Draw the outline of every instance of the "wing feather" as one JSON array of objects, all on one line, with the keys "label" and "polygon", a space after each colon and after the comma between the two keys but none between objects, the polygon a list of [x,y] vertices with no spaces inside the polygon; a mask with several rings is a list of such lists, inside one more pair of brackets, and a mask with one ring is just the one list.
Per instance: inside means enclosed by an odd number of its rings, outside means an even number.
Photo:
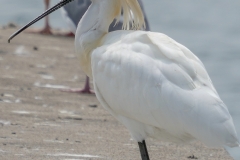
[{"label": "wing feather", "polygon": [[94,83],[98,90],[98,94],[102,96],[108,105],[106,108],[116,115],[123,116],[146,125],[155,127],[176,137],[183,137],[186,135],[190,135],[212,146],[230,143],[237,146],[237,138],[232,119],[226,107],[219,97],[202,63],[193,53],[164,34],[138,31],[139,32],[127,32],[119,31],[108,34],[112,39],[112,43],[108,41],[92,53],[92,66]]}]

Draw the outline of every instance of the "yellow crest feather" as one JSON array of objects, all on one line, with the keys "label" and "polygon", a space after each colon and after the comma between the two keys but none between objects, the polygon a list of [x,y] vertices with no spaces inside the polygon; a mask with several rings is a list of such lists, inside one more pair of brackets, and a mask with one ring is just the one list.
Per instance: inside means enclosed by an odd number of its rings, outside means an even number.
[{"label": "yellow crest feather", "polygon": [[138,30],[146,27],[145,26],[144,16],[142,12],[142,10],[138,2],[138,0],[115,0],[116,4],[115,7],[117,14],[117,22],[119,22],[121,16],[121,12],[123,12],[123,29],[127,30],[131,29]]}]

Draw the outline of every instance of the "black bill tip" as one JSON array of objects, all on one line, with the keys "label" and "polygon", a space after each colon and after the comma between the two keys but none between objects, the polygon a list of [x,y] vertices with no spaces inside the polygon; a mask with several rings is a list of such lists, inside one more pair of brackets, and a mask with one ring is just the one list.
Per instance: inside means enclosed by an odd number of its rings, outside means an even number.
[{"label": "black bill tip", "polygon": [[8,40],[8,42],[9,44],[11,40],[16,36],[26,29],[30,26],[43,18],[53,12],[62,7],[68,3],[73,1],[75,0],[61,0],[61,1],[52,7],[36,18],[34,20],[30,22],[26,25],[11,35]]}]

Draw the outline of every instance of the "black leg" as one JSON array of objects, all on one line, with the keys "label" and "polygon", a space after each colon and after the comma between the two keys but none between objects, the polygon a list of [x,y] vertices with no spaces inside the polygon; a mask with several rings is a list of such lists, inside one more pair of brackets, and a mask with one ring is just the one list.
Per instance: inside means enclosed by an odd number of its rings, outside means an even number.
[{"label": "black leg", "polygon": [[138,142],[139,147],[142,159],[143,160],[150,160],[149,157],[146,144],[144,139],[142,142]]}]

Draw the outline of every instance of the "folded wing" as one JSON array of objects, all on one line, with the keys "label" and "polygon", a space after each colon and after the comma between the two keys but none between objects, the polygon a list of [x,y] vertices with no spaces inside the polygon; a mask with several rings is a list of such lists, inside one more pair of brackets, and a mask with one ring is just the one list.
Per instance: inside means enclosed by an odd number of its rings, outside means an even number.
[{"label": "folded wing", "polygon": [[[239,146],[232,119],[225,104],[220,99],[201,61],[190,51],[185,47],[163,34],[150,32],[134,31],[118,31],[107,34],[107,41],[103,40],[103,45],[92,52],[92,65],[94,84],[97,89],[97,94],[103,106],[113,114],[116,118],[119,116],[138,122],[143,125],[155,128],[159,131],[159,138],[161,139],[160,132],[164,132],[181,141],[187,141],[186,136],[200,140],[209,145],[214,146],[226,145],[231,146]],[[134,126],[127,127],[131,130]],[[150,133],[145,134],[151,137]]]}]

